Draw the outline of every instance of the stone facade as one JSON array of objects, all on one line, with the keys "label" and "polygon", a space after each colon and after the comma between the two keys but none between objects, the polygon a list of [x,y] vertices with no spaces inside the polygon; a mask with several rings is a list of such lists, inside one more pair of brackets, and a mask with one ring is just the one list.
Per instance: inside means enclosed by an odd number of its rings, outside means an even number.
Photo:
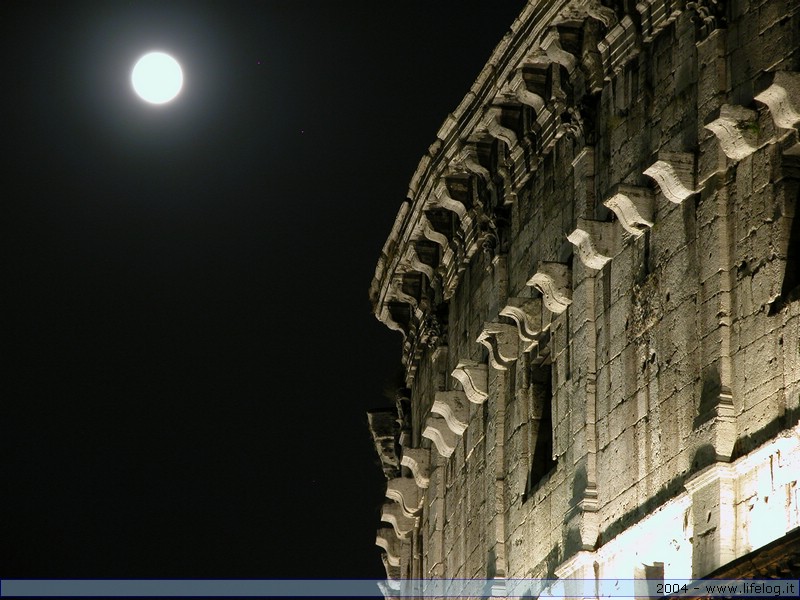
[{"label": "stone facade", "polygon": [[406,389],[399,391],[397,410],[374,431],[389,483],[379,537],[389,578],[468,578],[505,580],[511,578],[696,578],[709,574],[800,527],[800,219],[794,219],[800,181],[800,6],[797,0],[530,0],[459,106],[448,116],[418,168],[381,255],[369,293],[378,319],[402,334]]}]

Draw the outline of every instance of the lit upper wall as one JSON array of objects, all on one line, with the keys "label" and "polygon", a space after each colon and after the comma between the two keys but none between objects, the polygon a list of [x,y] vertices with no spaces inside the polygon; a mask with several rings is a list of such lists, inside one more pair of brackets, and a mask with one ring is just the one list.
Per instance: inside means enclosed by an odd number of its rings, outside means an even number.
[{"label": "lit upper wall", "polygon": [[[593,54],[574,47],[587,19],[599,23],[592,31],[609,30],[617,21],[613,11],[592,0],[563,0],[549,2],[530,1],[499,44],[464,99],[445,120],[428,152],[423,156],[411,180],[408,192],[382,251],[370,289],[370,297],[376,317],[392,329],[401,331],[405,339],[404,362],[412,378],[417,349],[438,335],[435,305],[450,298],[459,284],[461,274],[476,252],[491,244],[493,224],[476,197],[474,175],[488,182],[495,174],[478,145],[482,140],[500,139],[507,147],[510,168],[500,168],[510,197],[529,179],[537,164],[566,130],[581,126],[574,118],[561,116],[571,112],[557,79],[579,68],[585,72],[587,92],[603,83],[603,49],[608,56],[612,41],[584,39],[584,46],[599,47]],[[532,107],[536,115],[536,139],[517,135],[514,124],[523,105]],[[556,84],[549,90],[543,81],[553,69]],[[615,66],[610,58],[605,66],[611,71]],[[451,212],[455,226],[446,221]]]}]

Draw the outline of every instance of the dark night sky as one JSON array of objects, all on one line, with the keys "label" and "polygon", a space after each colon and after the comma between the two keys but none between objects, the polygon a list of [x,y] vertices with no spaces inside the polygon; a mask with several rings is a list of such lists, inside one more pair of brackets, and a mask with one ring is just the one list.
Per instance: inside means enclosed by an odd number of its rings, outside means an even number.
[{"label": "dark night sky", "polygon": [[[366,425],[365,410],[388,404],[382,393],[400,361],[400,336],[381,325],[371,313],[367,292],[377,259],[416,166],[447,114],[455,108],[522,7],[525,0],[369,2],[296,1],[226,2],[4,2],[0,22],[3,83],[2,277],[4,361],[0,405],[0,577],[330,577],[381,578],[384,573],[374,541],[384,484]],[[177,101],[156,109],[139,101],[130,89],[129,72],[136,57],[153,48],[169,51],[182,63],[187,83]]]}]

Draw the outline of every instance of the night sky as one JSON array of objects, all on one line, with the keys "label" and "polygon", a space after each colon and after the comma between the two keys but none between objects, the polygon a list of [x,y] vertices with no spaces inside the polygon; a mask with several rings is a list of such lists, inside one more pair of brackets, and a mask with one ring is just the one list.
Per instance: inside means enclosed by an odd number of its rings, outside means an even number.
[{"label": "night sky", "polygon": [[[382,578],[380,551],[373,543],[385,484],[366,424],[365,410],[390,404],[384,393],[396,376],[402,340],[373,317],[367,293],[377,260],[416,165],[524,5],[524,1],[292,1],[226,2],[4,2],[0,22],[3,108],[2,217],[2,393],[0,405],[0,577],[125,577]],[[133,94],[128,78],[135,59],[153,48],[169,52],[181,62],[186,82],[179,99],[162,107],[146,105]]]}]

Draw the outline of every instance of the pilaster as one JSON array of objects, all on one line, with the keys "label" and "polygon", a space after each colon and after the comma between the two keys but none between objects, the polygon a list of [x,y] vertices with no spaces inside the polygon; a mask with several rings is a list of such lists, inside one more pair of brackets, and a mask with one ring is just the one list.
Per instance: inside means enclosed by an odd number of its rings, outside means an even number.
[{"label": "pilaster", "polygon": [[703,470],[686,482],[685,487],[692,499],[693,539],[692,577],[702,577],[735,558],[735,541],[737,529],[735,514],[735,471],[728,463],[716,463]]}]

